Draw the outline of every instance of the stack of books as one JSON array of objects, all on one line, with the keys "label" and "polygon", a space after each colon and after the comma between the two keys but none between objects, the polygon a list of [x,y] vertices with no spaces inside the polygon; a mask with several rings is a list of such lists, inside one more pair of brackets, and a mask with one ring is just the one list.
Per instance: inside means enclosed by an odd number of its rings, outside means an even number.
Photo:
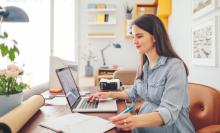
[{"label": "stack of books", "polygon": [[98,14],[97,17],[97,22],[109,22],[109,14]]}]

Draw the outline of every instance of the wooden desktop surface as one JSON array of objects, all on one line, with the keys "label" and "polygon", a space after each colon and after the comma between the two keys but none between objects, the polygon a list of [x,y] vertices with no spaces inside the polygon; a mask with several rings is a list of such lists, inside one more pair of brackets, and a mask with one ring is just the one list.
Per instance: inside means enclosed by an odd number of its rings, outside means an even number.
[{"label": "wooden desktop surface", "polygon": [[[48,120],[52,120],[52,119],[56,118],[69,114],[71,114],[70,107],[69,109],[68,103],[67,105],[51,106],[44,106],[40,108],[34,116],[22,127],[18,133],[54,133],[55,131],[39,126],[40,123],[45,122]],[[104,119],[109,120],[109,117],[115,116],[120,113],[126,109],[126,105],[124,100],[117,100],[117,105],[118,111],[114,113],[109,113],[111,112],[105,113],[82,113],[82,114],[94,116],[97,116]],[[85,95],[87,96],[91,96],[90,95],[95,93],[99,91],[101,91],[99,86],[89,86],[85,87],[81,87],[80,90],[83,91],[90,91],[90,94]],[[114,128],[110,130],[106,133],[131,133],[131,131],[120,131],[115,128]],[[49,91],[45,91],[47,92],[42,93],[42,95],[59,95],[63,94],[63,92],[57,93],[49,93]]]}]

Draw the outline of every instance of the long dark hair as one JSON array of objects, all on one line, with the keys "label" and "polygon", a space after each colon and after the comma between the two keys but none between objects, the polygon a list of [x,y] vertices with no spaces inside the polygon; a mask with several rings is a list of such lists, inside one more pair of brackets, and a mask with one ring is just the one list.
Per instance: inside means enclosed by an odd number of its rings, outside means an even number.
[{"label": "long dark hair", "polygon": [[[164,25],[162,21],[156,16],[151,14],[145,14],[141,16],[140,16],[135,20],[133,21],[132,26],[135,25],[153,35],[156,41],[155,43],[156,47],[156,51],[158,55],[168,57],[175,57],[181,60],[184,64],[187,76],[189,75],[189,73],[188,68],[184,62],[178,55],[175,51],[172,46],[168,35]],[[147,59],[147,57],[145,54],[141,54],[141,69],[139,74],[137,78],[135,79],[142,79],[143,77],[143,66]]]}]

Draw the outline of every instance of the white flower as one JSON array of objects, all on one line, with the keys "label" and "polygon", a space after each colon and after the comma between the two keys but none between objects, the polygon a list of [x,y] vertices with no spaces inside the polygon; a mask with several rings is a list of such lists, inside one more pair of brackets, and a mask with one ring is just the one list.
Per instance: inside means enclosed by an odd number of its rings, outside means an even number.
[{"label": "white flower", "polygon": [[8,70],[15,69],[16,71],[20,68],[18,66],[14,65],[9,65],[7,66]]},{"label": "white flower", "polygon": [[19,75],[23,75],[24,74],[24,70],[22,69],[17,70],[19,71],[19,73],[23,72],[23,73]]},{"label": "white flower", "polygon": [[5,75],[6,71],[4,70],[0,70],[0,76],[1,76]]},{"label": "white flower", "polygon": [[12,77],[14,78],[18,76],[19,72],[20,71],[16,71],[15,69],[11,69],[6,71],[6,76],[7,78]]}]

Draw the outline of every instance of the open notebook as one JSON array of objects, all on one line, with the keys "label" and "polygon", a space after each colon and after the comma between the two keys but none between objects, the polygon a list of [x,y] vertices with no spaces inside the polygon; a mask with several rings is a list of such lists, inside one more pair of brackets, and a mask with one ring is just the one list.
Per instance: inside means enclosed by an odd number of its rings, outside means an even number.
[{"label": "open notebook", "polygon": [[102,133],[107,131],[115,127],[115,125],[106,120],[95,116],[91,116],[78,113],[74,113],[67,115],[57,118],[41,123],[40,122],[40,126],[42,126],[53,130],[58,132],[69,133]]}]

